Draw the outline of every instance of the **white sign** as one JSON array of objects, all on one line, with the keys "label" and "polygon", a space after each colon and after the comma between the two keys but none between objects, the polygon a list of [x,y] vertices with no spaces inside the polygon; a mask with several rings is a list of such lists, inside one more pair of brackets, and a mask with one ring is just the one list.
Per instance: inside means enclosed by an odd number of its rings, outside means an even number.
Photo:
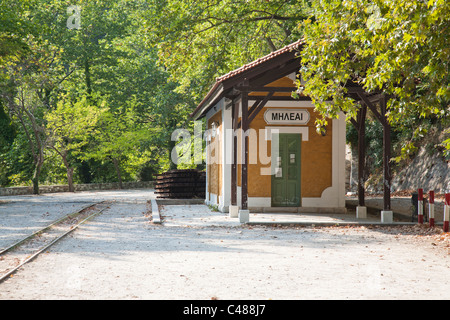
[{"label": "white sign", "polygon": [[287,109],[273,108],[271,109],[267,109],[264,114],[264,119],[267,124],[280,124],[301,125],[306,125],[310,119],[310,115],[308,111],[304,109]]}]

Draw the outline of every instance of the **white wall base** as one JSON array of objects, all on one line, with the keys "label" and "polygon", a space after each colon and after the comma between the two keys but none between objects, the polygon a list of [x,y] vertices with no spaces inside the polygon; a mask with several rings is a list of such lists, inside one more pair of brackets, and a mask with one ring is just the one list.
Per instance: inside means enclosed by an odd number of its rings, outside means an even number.
[{"label": "white wall base", "polygon": [[[270,197],[248,197],[248,207],[251,211],[260,212],[283,212],[310,213],[346,213],[345,202],[343,206],[335,197],[329,197],[323,196],[320,198],[302,198],[302,207],[290,207],[286,208],[280,207],[272,207]],[[229,213],[231,218],[231,213],[230,211],[232,206],[226,205],[223,200],[223,197],[210,193],[209,195],[210,201],[206,200],[205,203],[208,205],[216,206],[220,212]],[[240,187],[238,187],[237,198],[237,203],[240,204]],[[327,195],[331,188],[327,188],[328,192],[323,192]]]},{"label": "white wall base", "polygon": [[223,213],[228,213],[229,209],[229,206],[224,204],[222,200],[222,197],[220,196],[219,204],[218,206],[218,210]]}]

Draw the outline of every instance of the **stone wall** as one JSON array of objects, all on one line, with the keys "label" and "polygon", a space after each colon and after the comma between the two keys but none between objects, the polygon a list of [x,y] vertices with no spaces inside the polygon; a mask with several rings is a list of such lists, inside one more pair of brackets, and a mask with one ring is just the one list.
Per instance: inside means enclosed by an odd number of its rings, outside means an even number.
[{"label": "stone wall", "polygon": [[418,188],[423,188],[425,193],[430,190],[434,190],[438,193],[443,193],[450,190],[450,162],[445,161],[439,154],[434,154],[432,155],[427,152],[425,147],[421,147],[417,155],[411,163],[393,177],[392,186],[394,190],[415,190]]},{"label": "stone wall", "polygon": [[[74,184],[75,192],[80,191],[103,190],[110,190],[119,189],[118,183],[98,183],[94,184]],[[30,185],[29,187],[18,187],[0,188],[0,196],[4,196],[23,195],[33,194],[33,189]],[[123,182],[123,189],[137,189],[154,188],[154,181],[149,181],[145,182]],[[49,186],[39,186],[40,193],[49,193],[68,192],[68,185],[53,185]]]},{"label": "stone wall", "polygon": [[[425,147],[421,147],[414,159],[411,160],[410,163],[397,172],[393,172],[391,192],[404,191],[413,191],[423,187],[425,193],[433,189],[436,193],[442,193],[450,191],[450,162],[444,160],[442,156],[437,153],[433,154],[428,153]],[[346,192],[354,194],[357,193],[357,186],[358,162],[356,150],[351,150],[347,144],[346,163]],[[380,193],[383,189],[381,173],[378,175],[372,175],[366,182],[366,191],[370,193]]]}]

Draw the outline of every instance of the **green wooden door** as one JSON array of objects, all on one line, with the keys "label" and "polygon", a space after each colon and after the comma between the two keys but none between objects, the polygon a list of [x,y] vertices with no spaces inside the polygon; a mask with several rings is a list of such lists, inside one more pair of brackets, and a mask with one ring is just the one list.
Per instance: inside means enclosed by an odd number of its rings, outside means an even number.
[{"label": "green wooden door", "polygon": [[275,171],[272,177],[272,184],[271,188],[272,196],[271,202],[273,207],[296,207],[301,206],[301,181],[300,177],[301,173],[301,134],[279,134],[279,153],[277,158],[273,157],[272,161],[275,167]]}]

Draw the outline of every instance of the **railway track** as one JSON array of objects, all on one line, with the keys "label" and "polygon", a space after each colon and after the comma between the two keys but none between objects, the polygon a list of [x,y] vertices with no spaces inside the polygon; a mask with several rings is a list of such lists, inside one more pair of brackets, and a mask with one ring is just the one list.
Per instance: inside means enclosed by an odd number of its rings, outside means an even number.
[{"label": "railway track", "polygon": [[27,263],[31,261],[41,253],[45,251],[60,240],[75,230],[81,225],[109,208],[109,202],[104,201],[91,204],[74,213],[68,215],[55,221],[47,226],[3,249],[0,249],[0,283],[12,277],[14,273]]}]

